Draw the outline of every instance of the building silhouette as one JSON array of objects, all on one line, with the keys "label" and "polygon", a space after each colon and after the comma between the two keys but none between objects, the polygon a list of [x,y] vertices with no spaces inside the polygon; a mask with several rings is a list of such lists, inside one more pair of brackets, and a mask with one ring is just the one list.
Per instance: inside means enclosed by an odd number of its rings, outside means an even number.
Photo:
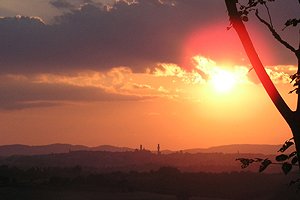
[{"label": "building silhouette", "polygon": [[160,155],[161,153],[160,148],[160,144],[158,144],[157,147],[157,155]]}]

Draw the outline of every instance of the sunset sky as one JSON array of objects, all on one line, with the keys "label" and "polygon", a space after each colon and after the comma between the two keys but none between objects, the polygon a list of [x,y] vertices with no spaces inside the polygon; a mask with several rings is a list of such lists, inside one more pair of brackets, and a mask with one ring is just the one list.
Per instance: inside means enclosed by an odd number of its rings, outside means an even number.
[{"label": "sunset sky", "polygon": [[[159,142],[162,149],[170,149],[174,150],[230,144],[280,144],[291,137],[291,132],[262,87],[250,65],[234,29],[227,30],[229,23],[224,0],[42,0],[0,0],[0,145],[15,144],[41,145],[53,143],[81,144],[91,146],[107,144],[137,148],[141,143],[148,149],[155,149]],[[293,89],[288,76],[296,72],[296,57],[273,39],[270,33],[251,15],[247,26],[260,57],[274,83],[289,105],[294,109],[296,102],[296,95],[287,94]],[[299,18],[299,3],[295,0],[277,0],[269,5],[275,27],[282,36],[297,48],[299,38],[298,29],[290,27],[281,32],[286,20],[290,18]],[[260,14],[266,18],[264,7],[260,7]]]}]

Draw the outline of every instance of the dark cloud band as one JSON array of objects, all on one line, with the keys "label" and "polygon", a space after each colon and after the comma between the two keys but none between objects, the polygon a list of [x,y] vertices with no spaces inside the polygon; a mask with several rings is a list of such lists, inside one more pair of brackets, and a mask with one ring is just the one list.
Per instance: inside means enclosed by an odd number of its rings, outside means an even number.
[{"label": "dark cloud band", "polygon": [[[204,1],[194,0],[170,0],[166,1],[154,0],[140,0],[136,3],[129,3],[125,0],[116,2],[112,7],[99,6],[88,1],[78,10],[68,1],[60,1],[54,0],[50,3],[58,8],[69,9],[69,12],[55,18],[55,24],[44,24],[39,18],[23,17],[4,18],[0,19],[0,73],[36,73],[69,71],[90,69],[95,70],[107,70],[116,66],[129,66],[135,71],[140,71],[159,62],[175,63],[181,65],[184,44],[187,38],[193,31],[207,28],[212,24],[222,21],[225,29],[228,23],[224,2],[217,0]],[[283,55],[274,59],[283,61],[291,58]],[[218,53],[219,58],[228,54]],[[240,53],[232,51],[232,55]]]}]

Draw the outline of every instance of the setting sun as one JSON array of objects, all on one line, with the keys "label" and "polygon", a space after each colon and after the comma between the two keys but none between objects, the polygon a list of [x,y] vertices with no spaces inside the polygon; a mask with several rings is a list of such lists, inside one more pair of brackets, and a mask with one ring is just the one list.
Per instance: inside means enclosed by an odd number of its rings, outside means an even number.
[{"label": "setting sun", "polygon": [[228,71],[222,70],[218,70],[216,73],[211,76],[211,80],[210,80],[214,88],[217,92],[226,92],[231,91],[234,87],[236,85],[237,81],[235,74],[232,73]]},{"label": "setting sun", "polygon": [[248,73],[249,69],[247,67],[243,66],[232,66],[231,64],[229,68],[228,64],[219,65],[214,61],[210,59],[198,55],[193,57],[194,62],[196,70],[198,70],[205,74],[208,78],[207,77],[207,82],[216,92],[221,93],[225,93],[233,90],[236,85],[239,84],[245,83],[249,83],[248,77]]}]

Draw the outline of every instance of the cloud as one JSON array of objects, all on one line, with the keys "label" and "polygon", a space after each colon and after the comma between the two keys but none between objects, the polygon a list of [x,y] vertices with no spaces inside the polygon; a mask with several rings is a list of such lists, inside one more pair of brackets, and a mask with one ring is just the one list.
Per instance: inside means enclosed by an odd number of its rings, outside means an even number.
[{"label": "cloud", "polygon": [[[87,4],[95,6],[103,7],[103,3],[106,1],[103,2],[103,0],[102,1],[96,0],[50,0],[49,3],[50,5],[59,10],[66,11],[74,11],[74,9],[77,9],[81,7],[82,6]],[[107,0],[106,4],[107,2],[108,4],[110,0]]]},{"label": "cloud", "polygon": [[[209,89],[212,78],[221,75],[225,72],[230,73],[234,78],[236,83],[243,85],[253,83],[253,80],[249,77],[248,68],[243,66],[219,66],[217,62],[198,55],[195,59],[195,69],[188,71],[174,64],[161,63],[155,68],[147,73],[133,73],[131,69],[126,67],[113,68],[107,72],[87,71],[78,72],[71,74],[55,74],[49,73],[26,75],[18,74],[0,75],[0,94],[0,110],[16,110],[28,108],[57,106],[61,105],[83,103],[92,103],[100,101],[138,101],[153,98],[162,98],[182,100],[184,99],[197,100]],[[288,74],[281,71],[284,67],[288,73],[295,66],[271,66],[266,69],[271,78],[276,84],[289,83],[290,79]]]},{"label": "cloud", "polygon": [[[43,73],[76,71],[85,69],[105,71],[117,66],[128,66],[134,71],[142,71],[158,63],[174,63],[186,68],[185,58],[189,60],[191,55],[185,55],[186,51],[195,49],[196,53],[201,53],[216,60],[232,59],[237,62],[236,58],[241,56],[242,49],[235,33],[225,30],[228,23],[224,2],[217,0],[204,1],[194,0],[148,0],[130,1],[120,0],[109,6],[102,6],[95,1],[85,1],[51,0],[50,4],[58,8],[70,10],[55,18],[53,24],[44,24],[39,18],[25,17],[5,17],[0,20],[0,69],[1,73]],[[274,56],[270,62],[291,62],[292,55],[288,52],[283,52],[278,56]],[[269,33],[268,37],[258,41],[258,46],[267,46],[265,41],[274,41]],[[236,39],[238,46],[234,47],[233,42],[224,39],[227,33]],[[278,44],[272,51],[266,50],[268,54],[273,54],[280,48]],[[256,30],[266,29],[261,27]],[[288,2],[285,6],[291,6]],[[195,38],[190,39],[191,35]]]},{"label": "cloud", "polygon": [[[152,73],[157,77],[171,77],[174,79],[171,81],[175,82],[178,80],[186,84],[201,84],[205,82],[206,81],[202,74],[204,73],[200,70],[197,71],[194,69],[190,71],[188,71],[179,66],[174,64],[162,63],[155,67]],[[197,68],[197,66],[194,67]]]},{"label": "cloud", "polygon": [[51,77],[47,79],[39,77],[30,77],[14,75],[0,76],[0,82],[5,83],[0,85],[0,93],[2,94],[0,97],[0,110],[15,110],[28,108],[56,106],[81,102],[114,101],[137,101],[154,97],[147,95],[124,94],[111,91],[109,89],[96,84],[93,87],[92,84],[76,84],[72,83],[77,79],[73,77],[64,78],[66,80],[58,80],[63,78],[58,76],[55,78]]},{"label": "cloud", "polygon": [[150,86],[151,85],[143,84],[139,84],[135,83],[131,85],[134,87],[132,88],[139,89],[153,89],[151,90],[155,89]]},{"label": "cloud", "polygon": [[1,16],[0,14],[1,18],[3,16],[10,16],[14,14],[13,12],[6,8],[0,8],[0,10]]},{"label": "cloud", "polygon": [[74,5],[65,0],[51,0],[49,3],[53,6],[58,9],[74,9],[75,7]]},{"label": "cloud", "polygon": [[[218,13],[209,15],[209,8],[224,10],[223,4],[218,4],[219,0],[211,0],[209,5],[203,6],[203,2],[194,0],[188,1],[178,0],[175,5],[157,0],[141,0],[137,3],[128,3],[122,0],[114,3],[112,7],[99,6],[89,3],[83,4],[79,9],[75,9],[60,16],[56,17],[53,24],[42,24],[38,19],[26,17],[7,17],[0,20],[0,41],[1,45],[0,54],[0,67],[1,73],[37,73],[70,71],[86,69],[97,70],[106,70],[118,66],[129,66],[135,71],[141,71],[159,62],[180,63],[184,43],[187,36],[194,30],[208,23],[213,23],[221,18]],[[50,1],[58,7],[72,7],[68,1]]]},{"label": "cloud", "polygon": [[193,85],[204,84],[211,80],[215,76],[223,73],[228,72],[233,75],[238,83],[250,83],[248,75],[249,68],[242,66],[225,66],[221,64],[220,65],[215,61],[210,59],[203,56],[196,56],[193,58],[194,62],[194,68],[191,70],[185,70],[179,66],[173,64],[169,64],[163,63],[157,66],[152,72],[155,76],[160,77],[173,77],[173,80],[177,79],[181,81],[186,84]]},{"label": "cloud", "polygon": [[268,66],[268,68],[266,68],[266,70],[272,81],[277,84],[280,83],[286,84],[290,84],[291,78],[290,80],[290,75],[294,74],[295,72],[293,73],[288,70],[290,70],[294,68],[293,66]]},{"label": "cloud", "polygon": [[158,89],[159,92],[168,94],[169,93],[171,92],[169,91],[162,86],[161,85]]}]

